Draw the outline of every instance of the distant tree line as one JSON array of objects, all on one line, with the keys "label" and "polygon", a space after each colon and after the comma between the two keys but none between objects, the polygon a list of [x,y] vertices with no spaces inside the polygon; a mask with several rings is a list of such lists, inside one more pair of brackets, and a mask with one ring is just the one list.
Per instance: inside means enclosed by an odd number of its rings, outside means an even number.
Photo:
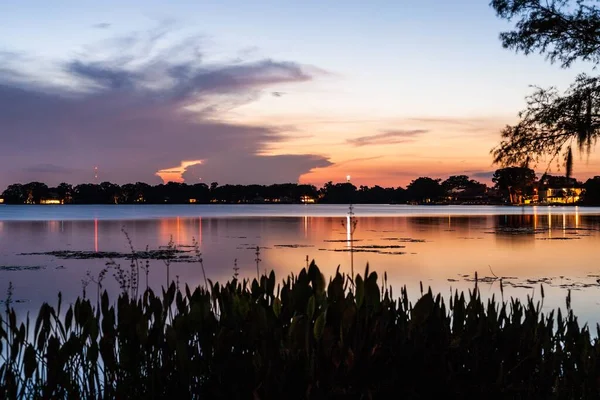
[{"label": "distant tree line", "polygon": [[75,185],[64,183],[52,188],[41,182],[9,185],[2,194],[5,204],[42,204],[48,200],[59,201],[65,204],[195,204],[221,203],[297,203],[308,202],[336,204],[358,203],[371,204],[405,203],[409,202],[426,203],[435,203],[461,190],[470,196],[485,195],[487,186],[462,175],[451,177],[444,181],[427,177],[421,177],[411,182],[406,188],[398,187],[385,188],[380,186],[356,186],[349,182],[339,183],[328,182],[320,189],[313,185],[291,183],[267,185],[219,185],[216,181],[208,185],[204,183],[190,184],[172,182],[152,186],[141,182],[131,184],[119,185],[109,182],[94,184],[90,183]]},{"label": "distant tree line", "polygon": [[9,185],[1,196],[4,204],[43,204],[47,203],[78,204],[147,204],[272,203],[373,204],[520,204],[535,199],[536,194],[548,187],[556,187],[565,191],[565,196],[569,197],[569,190],[580,192],[585,189],[586,197],[579,196],[576,201],[581,204],[600,204],[600,175],[583,183],[571,178],[544,175],[538,180],[533,170],[522,167],[508,167],[496,170],[492,180],[495,186],[491,187],[463,175],[451,176],[445,180],[423,177],[415,179],[405,187],[356,186],[349,182],[339,183],[327,182],[321,189],[313,185],[291,183],[267,185],[219,185],[216,181],[209,185],[204,183],[190,184],[172,182],[152,186],[141,182],[119,185],[109,182],[97,184],[88,183],[75,185],[64,183],[52,188],[41,182]]}]

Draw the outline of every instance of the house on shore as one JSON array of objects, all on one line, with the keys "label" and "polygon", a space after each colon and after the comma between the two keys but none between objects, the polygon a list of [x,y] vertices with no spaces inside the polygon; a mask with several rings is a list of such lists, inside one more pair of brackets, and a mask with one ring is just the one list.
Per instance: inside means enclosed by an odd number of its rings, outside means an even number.
[{"label": "house on shore", "polygon": [[578,202],[584,192],[584,187],[553,187],[551,188],[546,188],[540,192],[539,201],[540,203],[557,204],[573,204]]},{"label": "house on shore", "polygon": [[43,197],[39,200],[39,204],[42,205],[60,205],[64,204],[64,199],[60,198],[60,196],[56,193],[51,193],[53,192],[49,193],[47,197]]},{"label": "house on shore", "polygon": [[569,178],[561,176],[554,176],[544,175],[539,181],[536,189],[537,195],[536,203],[549,204],[574,204],[579,202],[585,191],[584,186],[574,178]]},{"label": "house on shore", "polygon": [[304,204],[313,204],[316,202],[315,198],[308,195],[302,195],[300,198],[300,202]]}]

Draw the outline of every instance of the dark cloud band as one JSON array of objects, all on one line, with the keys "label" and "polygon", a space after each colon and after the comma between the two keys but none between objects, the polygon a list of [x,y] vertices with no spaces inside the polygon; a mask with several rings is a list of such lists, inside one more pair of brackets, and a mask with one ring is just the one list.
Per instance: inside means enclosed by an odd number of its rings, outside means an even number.
[{"label": "dark cloud band", "polygon": [[[2,140],[0,151],[0,185],[43,178],[54,184],[62,180],[81,182],[92,180],[92,166],[100,166],[101,179],[119,182],[156,181],[155,171],[179,166],[182,160],[201,160],[209,179],[227,183],[245,182],[250,175],[267,184],[265,177],[273,179],[267,183],[294,181],[313,168],[331,165],[325,157],[317,155],[297,155],[267,156],[261,155],[270,144],[287,140],[284,130],[271,127],[228,123],[221,120],[219,112],[258,98],[264,90],[283,83],[305,82],[315,78],[311,68],[292,62],[281,62],[268,59],[255,61],[205,64],[196,40],[186,40],[165,47],[165,32],[151,32],[145,35],[139,34],[105,43],[104,51],[96,51],[53,66],[55,70],[40,76],[24,75],[10,63],[0,71],[0,133]],[[55,75],[62,77],[58,82],[51,78]],[[95,54],[106,54],[100,60]]]}]

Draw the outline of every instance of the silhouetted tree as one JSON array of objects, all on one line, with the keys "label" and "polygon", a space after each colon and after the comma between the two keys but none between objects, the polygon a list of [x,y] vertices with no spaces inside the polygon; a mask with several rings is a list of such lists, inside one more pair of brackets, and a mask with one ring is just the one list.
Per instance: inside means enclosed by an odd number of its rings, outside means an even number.
[{"label": "silhouetted tree", "polygon": [[395,194],[395,188],[384,188],[380,186],[376,185],[372,187],[365,186],[361,186],[356,194],[357,198],[356,203],[369,204],[387,204],[395,202],[394,200]]},{"label": "silhouetted tree", "polygon": [[576,145],[579,150],[589,152],[600,133],[600,89],[599,78],[580,75],[563,96],[555,89],[537,89],[535,93],[527,98],[527,108],[519,114],[520,120],[515,126],[508,126],[504,128],[500,145],[493,149],[494,162],[505,165],[516,164],[526,164],[530,161],[538,162],[543,159],[559,162],[558,156],[562,156],[565,168],[566,176],[571,176],[573,163],[573,145]]},{"label": "silhouetted tree", "polygon": [[47,185],[43,183],[39,182],[31,182],[24,185],[23,188],[26,198],[25,203],[30,204],[39,204],[42,199],[49,196],[49,189]]},{"label": "silhouetted tree", "polygon": [[[567,176],[571,176],[573,160],[573,144],[581,151],[590,152],[593,144],[600,134],[600,91],[599,78],[582,74],[563,95],[554,88],[546,89],[538,88],[527,100],[527,108],[519,114],[520,120],[516,125],[505,127],[500,145],[493,149],[494,161],[503,165],[527,165],[530,160],[537,161],[549,159],[550,164],[562,155]],[[504,47],[528,54],[537,52],[546,56],[552,62],[559,62],[565,69],[577,60],[588,61],[596,65],[600,62],[600,9],[590,1],[574,0],[492,0],[491,4],[499,17],[509,20],[517,20],[514,30],[501,33],[500,37]]]},{"label": "silhouetted tree", "polygon": [[457,175],[455,176],[451,176],[442,183],[443,190],[445,195],[455,201],[472,201],[483,198],[487,190],[487,186],[486,185],[471,179],[465,175]]},{"label": "silhouetted tree", "polygon": [[22,184],[10,184],[2,194],[5,203],[10,204],[24,204],[27,199],[27,195],[24,188]]},{"label": "silhouetted tree", "polygon": [[547,174],[543,174],[539,181],[539,185],[542,187],[546,186],[547,187],[574,187],[578,185],[578,181],[574,178],[567,177],[563,176],[555,176]]},{"label": "silhouetted tree", "polygon": [[291,196],[294,199],[298,199],[304,196],[309,196],[315,199],[318,197],[318,189],[314,185],[302,184],[297,185],[295,184],[290,184]]},{"label": "silhouetted tree", "polygon": [[408,201],[407,196],[407,190],[401,187],[397,187],[394,191],[392,195],[392,203],[402,204],[407,202]]},{"label": "silhouetted tree", "polygon": [[204,183],[198,183],[190,186],[190,198],[196,199],[197,203],[208,203],[210,200],[210,191],[208,186]]},{"label": "silhouetted tree", "polygon": [[153,186],[143,182],[136,182],[135,185],[135,193],[137,197],[137,202],[149,202],[152,200],[153,192]]},{"label": "silhouetted tree", "polygon": [[61,183],[56,187],[55,191],[58,197],[63,200],[67,204],[72,202],[73,190],[73,186],[70,184],[65,183]]},{"label": "silhouetted tree", "polygon": [[108,204],[114,204],[118,203],[118,200],[121,196],[121,190],[119,185],[108,182],[103,182],[100,184],[100,188],[102,195],[103,199],[103,203]]},{"label": "silhouetted tree", "polygon": [[321,190],[323,196],[322,201],[325,203],[334,203],[341,204],[352,203],[356,202],[356,196],[355,196],[357,188],[352,184],[348,182],[343,183],[339,183],[333,184],[333,181],[328,181]]},{"label": "silhouetted tree", "polygon": [[600,176],[596,176],[587,180],[584,184],[584,188],[585,190],[582,202],[587,205],[600,205]]},{"label": "silhouetted tree", "polygon": [[568,67],[577,60],[588,61],[596,64],[600,63],[600,13],[597,7],[591,1],[571,0],[492,0],[491,4],[499,17],[511,21],[517,20],[514,30],[501,33],[500,37],[503,47],[527,54],[536,53],[544,55],[552,62],[559,62],[564,67]]},{"label": "silhouetted tree", "polygon": [[495,183],[495,188],[501,191],[509,199],[510,203],[521,203],[524,195],[529,194],[533,191],[533,185],[536,179],[535,173],[532,169],[524,167],[506,167],[495,171],[491,180]]},{"label": "silhouetted tree", "polygon": [[128,183],[130,184],[121,185],[121,194],[119,199],[119,203],[126,204],[131,204],[135,203],[138,198],[135,184]]},{"label": "silhouetted tree", "polygon": [[78,204],[103,204],[106,202],[106,198],[103,195],[100,185],[96,184],[86,183],[88,184],[82,184],[76,185],[73,189],[73,203]]},{"label": "silhouetted tree", "polygon": [[421,177],[412,181],[407,187],[407,195],[409,200],[421,203],[427,203],[439,201],[439,198],[443,196],[444,191],[440,183],[442,179],[434,179],[427,177]]},{"label": "silhouetted tree", "polygon": [[[46,197],[55,198],[76,204],[144,204],[187,204],[191,202],[201,204],[209,203],[212,199],[225,203],[260,203],[265,202],[300,203],[302,196],[309,196],[318,202],[343,204],[354,203],[378,204],[407,203],[407,191],[401,187],[393,188],[386,188],[376,185],[372,187],[361,186],[359,190],[349,182],[337,183],[329,182],[319,189],[312,185],[290,183],[267,185],[212,185],[213,189],[203,183],[191,185],[174,182],[152,186],[141,182],[119,186],[110,182],[80,184],[74,187],[64,182],[55,188],[47,188],[45,184],[33,182],[26,185],[15,184],[9,186],[3,193],[6,204],[23,204],[27,202],[38,203],[40,199]],[[438,179],[433,184],[434,192],[424,192],[426,197],[430,196],[435,201],[441,194],[437,191],[440,187]],[[428,177],[417,181],[417,186],[427,182]],[[474,182],[467,179],[470,185]]]},{"label": "silhouetted tree", "polygon": [[446,193],[447,194],[453,190],[463,190],[470,186],[471,182],[468,176],[464,175],[455,175],[450,177],[442,182],[442,186]]},{"label": "silhouetted tree", "polygon": [[189,202],[190,194],[189,187],[186,183],[173,182],[169,182],[163,186],[164,193],[163,198],[168,203],[173,203],[178,204],[185,203]]}]

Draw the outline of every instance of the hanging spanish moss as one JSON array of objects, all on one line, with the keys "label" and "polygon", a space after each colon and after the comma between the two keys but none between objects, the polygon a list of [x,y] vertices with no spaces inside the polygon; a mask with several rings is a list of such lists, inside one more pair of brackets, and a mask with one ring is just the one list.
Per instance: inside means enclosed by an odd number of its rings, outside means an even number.
[{"label": "hanging spanish moss", "polygon": [[573,169],[573,160],[572,149],[569,145],[567,152],[566,151],[565,161],[566,177],[568,178],[572,177]]}]

